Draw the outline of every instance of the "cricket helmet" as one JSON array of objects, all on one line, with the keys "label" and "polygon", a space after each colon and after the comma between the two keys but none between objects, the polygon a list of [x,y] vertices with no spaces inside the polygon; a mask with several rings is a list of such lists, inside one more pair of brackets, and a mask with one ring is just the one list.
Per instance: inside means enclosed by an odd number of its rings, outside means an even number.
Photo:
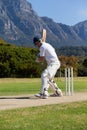
[{"label": "cricket helmet", "polygon": [[40,41],[41,39],[37,36],[36,35],[33,39],[33,43],[36,44],[36,42]]}]

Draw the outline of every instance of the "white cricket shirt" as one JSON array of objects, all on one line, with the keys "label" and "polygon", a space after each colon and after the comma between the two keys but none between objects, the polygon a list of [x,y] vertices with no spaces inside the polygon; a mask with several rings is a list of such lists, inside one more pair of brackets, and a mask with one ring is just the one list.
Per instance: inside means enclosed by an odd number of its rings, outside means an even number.
[{"label": "white cricket shirt", "polygon": [[46,60],[48,65],[51,64],[59,64],[60,61],[59,60],[56,53],[54,48],[48,43],[43,42],[41,46],[40,47],[40,56],[44,56]]}]

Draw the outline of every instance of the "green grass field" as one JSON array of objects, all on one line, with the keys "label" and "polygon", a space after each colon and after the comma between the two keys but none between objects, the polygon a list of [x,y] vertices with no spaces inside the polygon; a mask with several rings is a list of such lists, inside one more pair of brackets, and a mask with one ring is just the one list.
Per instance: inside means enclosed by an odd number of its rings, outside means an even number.
[{"label": "green grass field", "polygon": [[[9,79],[0,79],[0,96],[7,95],[12,95],[27,94],[33,94],[38,93],[40,89],[41,83],[40,79],[30,78],[32,79],[25,79],[27,78],[23,79],[19,79],[13,78],[12,79],[8,78]],[[78,77],[74,78],[74,91],[76,92],[87,91],[87,77],[81,78],[83,77],[76,78]],[[56,78],[55,80],[60,88],[61,88],[64,93],[65,90],[65,79],[63,78]],[[49,88],[49,92],[51,91]]]},{"label": "green grass field", "polygon": [[[87,101],[83,101],[85,102],[64,103],[62,104],[51,105],[41,106],[37,107],[25,108],[10,110],[1,110],[0,113],[0,130],[87,130]],[[34,94],[38,92],[39,92],[40,86],[40,79],[17,79],[13,78],[15,79],[0,79],[0,96],[3,95],[11,95],[28,94]],[[81,78],[74,78],[74,84],[75,92],[87,92],[87,77],[83,78],[79,77]],[[62,90],[65,91],[65,82],[64,78],[55,79]],[[3,100],[4,102],[4,99]]]},{"label": "green grass field", "polygon": [[80,102],[70,103],[54,105],[49,105],[40,107],[24,108],[12,110],[0,111],[0,130],[87,130],[87,101],[83,102]]}]

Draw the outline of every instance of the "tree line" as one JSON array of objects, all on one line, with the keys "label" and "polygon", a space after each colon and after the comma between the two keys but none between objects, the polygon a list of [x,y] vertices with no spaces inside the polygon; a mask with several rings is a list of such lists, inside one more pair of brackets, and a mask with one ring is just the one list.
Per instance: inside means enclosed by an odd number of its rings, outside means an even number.
[{"label": "tree line", "polygon": [[57,47],[56,51],[58,55],[60,55],[71,56],[72,55],[82,57],[87,56],[87,46],[66,46],[58,48]]},{"label": "tree line", "polygon": [[[2,40],[0,40],[0,78],[15,77],[20,77],[18,78],[25,77],[23,78],[30,77],[28,78],[36,77],[40,77],[42,70],[46,67],[46,63],[42,64],[36,63],[35,61],[38,51],[38,49],[34,48],[32,48],[16,46],[12,44],[8,44],[6,43]],[[61,71],[61,76],[64,76],[64,69],[67,67],[73,67],[74,71],[74,75],[77,76],[87,76],[87,57],[79,57],[71,55],[71,56],[60,55],[58,56],[61,62],[61,67],[59,71],[57,72],[57,76],[59,76],[60,75],[60,71]]]}]

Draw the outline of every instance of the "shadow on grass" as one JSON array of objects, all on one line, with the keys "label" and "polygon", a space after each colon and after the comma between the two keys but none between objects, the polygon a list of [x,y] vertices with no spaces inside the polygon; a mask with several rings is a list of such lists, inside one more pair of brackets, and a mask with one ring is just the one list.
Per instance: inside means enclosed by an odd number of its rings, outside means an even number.
[{"label": "shadow on grass", "polygon": [[1,99],[41,99],[34,96],[3,96],[1,97],[0,98]]}]

